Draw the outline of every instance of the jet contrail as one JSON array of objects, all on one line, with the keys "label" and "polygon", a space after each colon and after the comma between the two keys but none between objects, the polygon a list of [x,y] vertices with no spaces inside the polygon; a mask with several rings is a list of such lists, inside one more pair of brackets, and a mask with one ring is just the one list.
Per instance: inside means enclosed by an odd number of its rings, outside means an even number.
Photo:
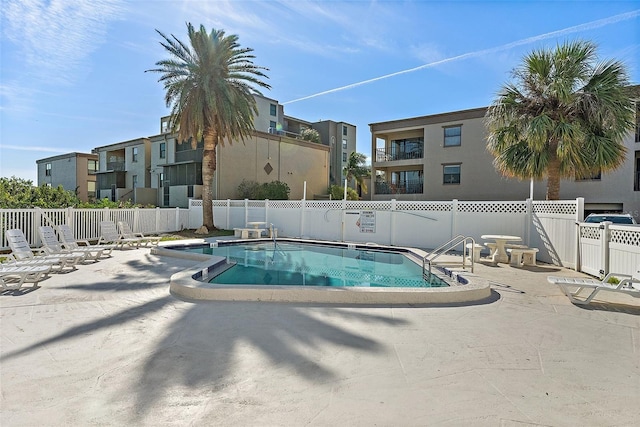
[{"label": "jet contrail", "polygon": [[433,62],[416,67],[373,78],[344,86],[317,93],[282,103],[284,105],[293,103],[353,88],[381,80],[412,72],[446,63],[497,52],[510,49],[517,46],[528,44],[550,38],[598,28],[637,17],[640,13],[640,9],[637,10],[594,21],[539,35],[530,37],[495,47],[467,53]]}]

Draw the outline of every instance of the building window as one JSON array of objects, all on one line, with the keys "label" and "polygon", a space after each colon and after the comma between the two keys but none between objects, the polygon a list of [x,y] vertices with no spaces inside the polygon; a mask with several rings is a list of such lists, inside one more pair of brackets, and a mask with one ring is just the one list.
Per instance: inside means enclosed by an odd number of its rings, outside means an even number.
[{"label": "building window", "polygon": [[277,106],[274,104],[270,104],[270,115],[273,116],[277,116]]},{"label": "building window", "polygon": [[137,188],[138,182],[138,177],[137,175],[133,175],[132,178],[133,187],[134,189]]},{"label": "building window", "polygon": [[344,152],[342,154],[342,161],[345,162],[347,161],[347,154],[348,153]]},{"label": "building window", "polygon": [[640,101],[636,102],[636,120],[635,137],[635,141],[636,143],[640,142]]},{"label": "building window", "polygon": [[640,191],[640,151],[635,151],[635,157],[634,184],[634,191]]},{"label": "building window", "polygon": [[343,149],[347,149],[347,139],[343,139],[342,142]]},{"label": "building window", "polygon": [[96,182],[94,181],[88,181],[87,184],[87,193],[88,197],[93,199],[94,198],[96,197]]},{"label": "building window", "polygon": [[159,176],[159,186],[162,187],[164,186],[164,173],[160,173]]},{"label": "building window", "polygon": [[92,174],[93,173],[97,172],[98,168],[98,160],[90,160],[92,159],[88,160],[88,173]]},{"label": "building window", "polygon": [[443,165],[443,184],[460,184],[461,165]]},{"label": "building window", "polygon": [[597,181],[601,180],[601,171],[599,170],[595,173],[593,173],[589,175],[580,177],[581,176],[576,175],[575,178],[576,181]]},{"label": "building window", "polygon": [[444,147],[455,146],[461,146],[461,127],[459,124],[458,126],[446,127],[444,129]]},{"label": "building window", "polygon": [[46,163],[45,168],[45,176],[51,176],[51,167],[52,167],[51,163]]},{"label": "building window", "polygon": [[160,152],[159,153],[159,157],[162,159],[166,158],[166,144],[167,143],[163,142],[161,143],[159,148]]},{"label": "building window", "polygon": [[270,121],[269,125],[271,130],[273,131],[271,132],[275,132],[277,127],[277,125],[276,121]]},{"label": "building window", "polygon": [[342,128],[342,134],[343,136],[347,136],[348,134],[347,130],[347,126],[343,125]]},{"label": "building window", "polygon": [[138,160],[138,147],[133,147],[132,150],[132,162],[137,162]]}]

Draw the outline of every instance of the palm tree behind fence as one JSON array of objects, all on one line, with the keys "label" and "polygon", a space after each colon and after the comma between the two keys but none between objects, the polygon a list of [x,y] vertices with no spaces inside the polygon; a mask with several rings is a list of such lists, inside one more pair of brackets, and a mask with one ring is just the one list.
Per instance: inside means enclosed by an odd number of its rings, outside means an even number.
[{"label": "palm tree behind fence", "polygon": [[514,81],[503,86],[494,102],[488,109],[486,117],[488,132],[488,150],[495,156],[494,165],[506,176],[528,179],[541,179],[547,175],[547,200],[559,200],[561,178],[585,178],[615,169],[623,163],[626,151],[623,141],[624,136],[634,129],[634,102],[625,67],[620,61],[597,62],[596,45],[590,42],[578,41],[557,46],[555,50],[536,50],[525,57],[522,64],[513,72]]}]

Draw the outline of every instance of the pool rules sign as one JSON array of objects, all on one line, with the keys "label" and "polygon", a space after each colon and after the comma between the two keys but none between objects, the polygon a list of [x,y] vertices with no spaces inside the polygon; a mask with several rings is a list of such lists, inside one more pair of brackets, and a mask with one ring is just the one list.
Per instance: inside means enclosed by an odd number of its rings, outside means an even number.
[{"label": "pool rules sign", "polygon": [[361,211],[360,216],[356,224],[360,229],[360,233],[375,233],[376,220],[375,215],[375,211]]}]

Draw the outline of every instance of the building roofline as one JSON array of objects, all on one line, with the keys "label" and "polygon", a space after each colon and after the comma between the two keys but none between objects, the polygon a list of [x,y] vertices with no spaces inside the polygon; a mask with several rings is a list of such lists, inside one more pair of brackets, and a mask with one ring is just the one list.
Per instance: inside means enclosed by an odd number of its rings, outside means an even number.
[{"label": "building roofline", "polygon": [[394,120],[381,122],[370,123],[369,126],[372,131],[374,126],[380,126],[384,129],[379,130],[386,130],[399,127],[397,126],[388,126],[391,125],[403,124],[403,127],[420,126],[430,124],[475,118],[480,118],[485,116],[488,107],[480,107],[478,108],[461,110],[450,112],[434,114]]},{"label": "building roofline", "polygon": [[149,137],[141,137],[130,140],[119,142],[102,146],[95,147],[93,150],[96,151],[100,149],[104,149],[104,148],[120,146],[124,147],[128,146],[147,141],[150,142],[150,141]]},{"label": "building roofline", "polygon": [[35,160],[37,164],[48,161],[57,160],[68,158],[81,157],[94,157],[97,159],[98,155],[94,153],[71,152],[67,153],[49,157]]}]

